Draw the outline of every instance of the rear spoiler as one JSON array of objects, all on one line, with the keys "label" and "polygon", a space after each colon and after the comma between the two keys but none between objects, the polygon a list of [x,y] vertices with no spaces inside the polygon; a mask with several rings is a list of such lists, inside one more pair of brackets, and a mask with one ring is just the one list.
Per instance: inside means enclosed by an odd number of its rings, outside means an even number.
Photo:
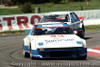
[{"label": "rear spoiler", "polygon": [[84,16],[80,16],[79,18],[81,22],[82,24],[85,17]]},{"label": "rear spoiler", "polygon": [[83,16],[80,16],[79,19],[82,20],[86,17]]}]

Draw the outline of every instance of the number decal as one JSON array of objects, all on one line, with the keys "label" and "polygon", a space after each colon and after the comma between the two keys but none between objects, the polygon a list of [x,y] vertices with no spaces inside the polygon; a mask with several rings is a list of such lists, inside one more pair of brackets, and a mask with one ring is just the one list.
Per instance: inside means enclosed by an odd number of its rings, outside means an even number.
[{"label": "number decal", "polygon": [[62,35],[51,35],[51,37],[65,37]]}]

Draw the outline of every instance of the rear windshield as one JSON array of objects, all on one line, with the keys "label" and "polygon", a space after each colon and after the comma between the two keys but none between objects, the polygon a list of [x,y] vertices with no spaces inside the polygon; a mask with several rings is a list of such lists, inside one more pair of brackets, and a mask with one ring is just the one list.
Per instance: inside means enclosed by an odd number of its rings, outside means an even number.
[{"label": "rear windshield", "polygon": [[63,27],[56,27],[48,28],[50,27],[44,28],[37,28],[37,26],[35,26],[33,31],[32,34],[33,35],[44,35],[57,34],[73,34],[73,30],[69,28]]},{"label": "rear windshield", "polygon": [[44,16],[42,20],[41,21],[42,23],[47,22],[69,22],[70,18],[69,20],[69,15],[47,15],[49,16]]}]

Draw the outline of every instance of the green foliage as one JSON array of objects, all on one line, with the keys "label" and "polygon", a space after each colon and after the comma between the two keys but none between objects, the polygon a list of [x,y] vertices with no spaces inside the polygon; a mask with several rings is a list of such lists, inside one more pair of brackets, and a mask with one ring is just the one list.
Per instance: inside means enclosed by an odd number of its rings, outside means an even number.
[{"label": "green foliage", "polygon": [[4,4],[13,5],[19,4],[23,4],[27,2],[30,2],[34,4],[38,4],[51,3],[49,2],[54,3],[62,3],[63,1],[72,2],[78,2],[89,1],[91,0],[2,0]]},{"label": "green foliage", "polygon": [[42,4],[46,2],[45,0],[31,0],[29,1],[35,4]]},{"label": "green foliage", "polygon": [[26,13],[32,13],[32,10],[31,3],[26,3],[24,4],[20,7],[23,12]]},{"label": "green foliage", "polygon": [[[51,3],[37,4],[31,4],[32,6],[32,12],[36,11],[33,9],[37,7],[38,7],[42,8],[41,9],[42,14],[44,12],[48,12],[61,11],[69,11],[82,10],[82,9],[85,10],[95,10],[93,9],[97,10],[100,9],[100,0],[90,0],[89,5],[88,7],[87,2],[87,0],[84,2],[68,2],[68,0],[64,0],[66,1],[63,0],[63,2],[63,3],[57,4]],[[0,8],[0,15],[7,15],[16,14],[20,14],[25,13],[21,11],[21,8]],[[64,3],[65,1],[67,3]],[[23,0],[19,0],[21,1]],[[48,2],[47,0],[46,2]],[[28,0],[28,1],[29,1],[30,0]],[[19,4],[19,6],[20,6],[20,5]]]},{"label": "green foliage", "polygon": [[51,0],[52,3],[60,3],[61,0]]},{"label": "green foliage", "polygon": [[67,0],[70,2],[82,2],[86,0],[84,0]]}]

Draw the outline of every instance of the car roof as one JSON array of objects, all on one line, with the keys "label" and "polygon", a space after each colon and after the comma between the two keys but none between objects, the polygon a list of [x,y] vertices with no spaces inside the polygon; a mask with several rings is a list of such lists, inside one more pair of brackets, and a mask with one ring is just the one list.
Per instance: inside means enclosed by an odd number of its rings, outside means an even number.
[{"label": "car roof", "polygon": [[56,12],[50,12],[43,15],[58,15],[65,14],[74,13],[70,11],[58,11]]},{"label": "car roof", "polygon": [[67,22],[49,22],[45,23],[38,23],[34,25],[41,25],[52,24],[67,24]]}]

